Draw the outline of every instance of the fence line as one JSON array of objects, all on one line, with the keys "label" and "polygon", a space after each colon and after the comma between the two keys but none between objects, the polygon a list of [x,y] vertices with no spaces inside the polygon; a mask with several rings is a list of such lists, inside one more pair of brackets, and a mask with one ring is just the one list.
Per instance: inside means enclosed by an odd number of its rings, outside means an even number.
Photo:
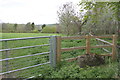
[{"label": "fence line", "polygon": [[[72,40],[77,39],[84,39],[85,37],[86,41],[86,46],[77,47],[63,48],[62,48],[59,50],[58,51],[64,52],[65,51],[69,51],[77,49],[86,49],[86,54],[90,54],[91,47],[92,48],[112,48],[112,54],[100,54],[103,56],[112,56],[112,59],[115,60],[116,56],[116,37],[118,37],[114,35],[112,36],[96,36],[86,35],[88,36],[74,37],[76,36],[68,37],[61,37],[61,40],[67,40],[68,39],[69,40],[74,39]],[[91,46],[90,43],[90,39],[93,38],[94,38],[98,40],[103,42],[104,43],[109,44],[107,45],[101,45]],[[110,42],[103,40],[98,38],[112,38],[113,39],[111,44]],[[69,61],[73,61],[77,59],[78,58],[72,58],[68,59],[65,60]],[[59,36],[59,38],[60,38],[60,37]],[[60,42],[59,41],[59,43],[60,43]],[[56,52],[56,54],[57,54],[57,53]],[[59,54],[60,54],[60,53],[59,52]],[[62,61],[63,61],[63,60],[62,59]],[[56,64],[57,64],[57,63],[56,62]]]},{"label": "fence line", "polygon": [[69,51],[77,49],[86,49],[86,47],[84,46],[80,46],[82,47],[76,47],[64,48],[61,49],[62,52],[67,51]]},{"label": "fence line", "polygon": [[[111,45],[113,45],[111,43],[99,38],[95,38],[98,44],[106,44],[104,43]],[[110,51],[104,48],[102,48],[105,52],[110,53]],[[89,32],[90,36],[95,36],[93,35],[90,33]],[[112,53],[111,52],[111,54],[112,54]]]},{"label": "fence line", "polygon": [[61,37],[61,40],[70,39],[82,39],[87,37],[85,36],[75,36],[77,37],[73,36],[68,36],[70,37]]},{"label": "fence line", "polygon": [[[52,53],[54,54],[51,54],[51,58],[52,56],[51,60],[52,59],[51,62],[53,63],[51,63],[53,67],[56,67],[58,63],[59,65],[60,61],[64,61],[62,60],[61,59],[61,52],[74,50],[79,49],[86,49],[86,54],[90,54],[91,47],[92,48],[112,48],[112,54],[100,54],[103,56],[112,56],[113,61],[115,58],[116,48],[115,50],[116,46],[115,48],[116,44],[116,36],[115,35],[111,36],[94,36],[89,35],[85,36],[81,36],[77,37],[79,36],[74,37],[76,36],[66,37],[55,36],[51,37],[50,42],[51,40],[51,46],[50,44],[51,52]],[[61,41],[64,40],[72,40],[70,39],[74,40],[79,39],[86,39],[86,46],[73,47],[67,48],[61,48]],[[99,40],[109,45],[101,45],[91,46],[90,43],[90,39],[92,38],[98,38],[96,39],[101,38],[112,38],[113,40],[113,42],[111,43],[104,40],[100,39]],[[69,61],[73,61],[77,59],[78,58],[72,58],[68,59],[65,60]],[[53,58],[54,58],[53,60],[52,57]]]},{"label": "fence line", "polygon": [[95,39],[97,40],[107,44],[112,45],[112,43],[106,41],[98,38]]},{"label": "fence line", "polygon": [[[108,44],[112,46],[112,50],[111,54],[113,61],[116,57],[116,53],[117,41],[117,37],[118,36],[114,35],[112,37],[111,35],[112,41],[112,43],[106,41],[102,39],[96,38],[95,37],[96,40],[101,42],[104,43]],[[107,52],[111,52],[110,51],[104,48],[101,48],[105,51]],[[95,36],[91,34],[90,34],[90,36]]]},{"label": "fence line", "polygon": [[77,49],[86,49],[88,51],[85,53],[90,53],[89,50],[91,48],[98,48],[109,47],[113,47],[113,44],[104,40],[100,39],[98,40],[100,40],[108,44],[109,45],[102,45],[90,46],[90,42],[89,38],[94,38],[98,37],[103,38],[112,38],[112,36],[88,36],[90,37],[86,36],[88,37],[84,36],[82,37],[71,37],[73,38],[69,37],[63,37],[62,40],[67,39],[67,38],[70,39],[76,39],[81,38],[79,39],[84,38],[86,38],[86,46],[77,47],[63,48],[62,47],[62,51],[67,51]]},{"label": "fence line", "polygon": [[[112,48],[112,54],[101,54],[104,56],[112,56],[113,61],[116,57],[116,39],[117,37],[115,35],[111,36],[97,36],[87,35],[85,36],[78,36],[74,37],[76,36],[68,37],[54,36],[50,36],[34,37],[21,38],[5,39],[1,39],[0,41],[5,42],[5,48],[7,49],[1,49],[0,52],[1,52],[5,51],[6,57],[5,59],[0,59],[0,61],[6,61],[6,65],[7,71],[5,72],[0,73],[0,75],[6,74],[18,71],[23,70],[30,68],[36,67],[42,65],[46,64],[50,64],[51,66],[55,68],[55,67],[59,66],[60,62],[64,60],[61,60],[61,52],[74,50],[79,49],[86,49],[86,54],[91,54],[90,52],[92,47],[93,48]],[[10,59],[11,60],[21,58],[23,58],[33,56],[41,55],[44,54],[49,54],[49,62],[39,64],[31,66],[26,67],[19,69],[10,71],[8,67],[9,67],[8,63]],[[12,50],[21,49],[32,48],[36,47],[40,47],[42,46],[50,46],[50,51],[48,52],[38,53],[30,55],[19,56],[19,57],[8,58],[9,56],[9,51]],[[39,39],[40,38],[49,38],[49,44],[38,45],[30,46],[21,47],[15,48],[8,48],[8,41],[23,40],[35,39]],[[70,40],[73,39],[74,40],[79,39],[86,39],[86,46],[73,47],[67,48],[62,48],[61,45],[62,40]],[[90,41],[93,38],[97,39],[97,40],[102,42],[108,45],[101,45],[91,46]],[[112,43],[106,41],[102,39],[98,39],[100,38],[112,38]],[[74,58],[66,59],[68,61],[73,61],[77,59],[77,57]]]}]

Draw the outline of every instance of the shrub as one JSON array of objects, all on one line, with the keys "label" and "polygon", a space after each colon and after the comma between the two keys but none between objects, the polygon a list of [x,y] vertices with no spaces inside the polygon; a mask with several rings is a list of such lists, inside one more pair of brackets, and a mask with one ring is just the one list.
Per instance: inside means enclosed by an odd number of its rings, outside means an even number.
[{"label": "shrub", "polygon": [[45,26],[41,32],[44,33],[56,33],[56,27],[52,27],[46,26],[46,28]]},{"label": "shrub", "polygon": [[[71,63],[65,62],[67,63],[63,62],[61,67],[58,69],[59,68],[53,69],[49,67],[49,68],[47,67],[42,70],[42,74],[41,76],[37,76],[37,78],[46,78],[44,79],[51,78],[63,78],[64,80],[68,80],[72,78],[76,79],[79,78],[77,79],[81,78],[79,79],[83,78],[95,78],[95,80],[98,78],[113,78],[109,80],[115,80],[114,78],[117,76],[118,72],[117,73],[118,69],[117,67],[118,63],[115,62],[110,64],[94,67],[89,67],[89,66],[85,68],[81,68],[77,65],[76,65],[75,61],[74,64],[72,61]],[[81,79],[84,80],[88,80],[86,79]],[[91,80],[93,79],[89,79]]]},{"label": "shrub", "polygon": [[32,33],[39,33],[39,31],[37,30],[32,30]]}]

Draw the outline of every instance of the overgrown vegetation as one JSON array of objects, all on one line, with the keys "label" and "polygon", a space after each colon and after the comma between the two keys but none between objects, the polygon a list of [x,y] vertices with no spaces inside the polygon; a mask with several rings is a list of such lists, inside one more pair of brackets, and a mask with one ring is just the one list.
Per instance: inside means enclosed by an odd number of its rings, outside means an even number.
[{"label": "overgrown vegetation", "polygon": [[109,64],[101,65],[103,66],[92,67],[80,68],[76,63],[76,62],[69,63],[67,62],[63,62],[61,67],[55,70],[51,68],[47,68],[43,70],[43,75],[42,73],[36,78],[60,78],[69,79],[73,78],[77,79],[82,78],[118,78],[118,70],[117,66],[118,68],[118,64],[117,62],[115,63],[110,63],[109,61]]}]

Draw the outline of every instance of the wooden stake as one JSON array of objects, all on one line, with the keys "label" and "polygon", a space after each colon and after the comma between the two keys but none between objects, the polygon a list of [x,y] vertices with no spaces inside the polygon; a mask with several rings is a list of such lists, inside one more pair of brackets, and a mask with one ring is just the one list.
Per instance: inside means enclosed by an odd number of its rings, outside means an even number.
[{"label": "wooden stake", "polygon": [[88,35],[86,35],[86,54],[90,54],[90,36]]},{"label": "wooden stake", "polygon": [[113,42],[112,51],[112,59],[115,60],[116,58],[116,42],[117,40],[115,35],[113,35],[113,40],[112,44]]},{"label": "wooden stake", "polygon": [[56,39],[57,40],[56,45],[57,45],[56,50],[56,54],[57,52],[56,56],[56,60],[57,64],[59,64],[61,60],[61,36],[57,36]]}]

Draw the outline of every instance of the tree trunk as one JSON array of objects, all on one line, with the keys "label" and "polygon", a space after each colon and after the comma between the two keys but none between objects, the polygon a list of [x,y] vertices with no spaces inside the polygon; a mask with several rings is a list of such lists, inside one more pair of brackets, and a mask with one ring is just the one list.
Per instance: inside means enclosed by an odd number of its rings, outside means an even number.
[{"label": "tree trunk", "polygon": [[[118,16],[118,41],[120,41],[120,0],[118,3],[118,14],[117,12]],[[118,44],[118,62],[119,60],[118,67],[120,68],[120,42],[118,42],[117,46]],[[118,75],[120,78],[120,70],[118,71]]]}]

